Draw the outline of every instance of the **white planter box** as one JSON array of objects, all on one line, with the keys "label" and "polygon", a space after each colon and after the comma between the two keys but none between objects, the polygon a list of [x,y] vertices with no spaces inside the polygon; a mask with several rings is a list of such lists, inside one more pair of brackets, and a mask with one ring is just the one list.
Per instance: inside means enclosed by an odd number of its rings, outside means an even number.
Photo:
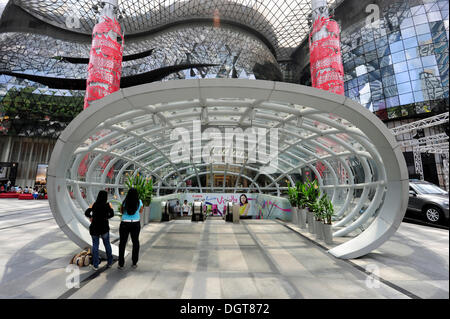
[{"label": "white planter box", "polygon": [[318,221],[314,219],[315,231],[316,239],[319,240],[323,240],[323,223],[322,221]]},{"label": "white planter box", "polygon": [[307,211],[308,210],[299,208],[297,209],[298,215],[298,225],[301,229],[305,229],[306,227]]},{"label": "white planter box", "polygon": [[143,213],[144,217],[144,224],[148,224],[150,220],[150,206],[145,206],[144,209]]},{"label": "white planter box", "polygon": [[332,226],[331,224],[323,224],[323,232],[324,242],[327,244],[331,244],[333,243]]},{"label": "white planter box", "polygon": [[292,222],[295,225],[299,224],[298,223],[298,211],[297,207],[293,207],[291,208]]},{"label": "white planter box", "polygon": [[313,213],[312,213],[307,210],[307,216],[308,228],[308,232],[312,234],[316,233],[315,232],[314,221],[314,217]]}]

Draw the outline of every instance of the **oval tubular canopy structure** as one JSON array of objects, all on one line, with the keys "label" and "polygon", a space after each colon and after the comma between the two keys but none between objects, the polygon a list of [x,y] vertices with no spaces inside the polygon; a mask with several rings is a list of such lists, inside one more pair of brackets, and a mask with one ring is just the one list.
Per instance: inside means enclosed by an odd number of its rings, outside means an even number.
[{"label": "oval tubular canopy structure", "polygon": [[[122,89],[94,103],[75,118],[60,136],[55,146],[48,169],[48,190],[50,206],[58,224],[68,237],[81,247],[88,246],[91,240],[88,229],[89,223],[82,212],[94,201],[98,190],[107,189],[119,200],[123,200],[124,182],[128,174],[136,174],[153,179],[156,195],[184,192],[251,192],[282,196],[287,184],[314,175],[322,192],[327,194],[335,207],[334,236],[343,238],[344,242],[328,251],[338,258],[355,258],[365,255],[380,246],[397,230],[405,213],[408,200],[408,176],[405,161],[393,135],[376,116],[359,104],[345,97],[309,87],[272,81],[229,79],[198,79],[155,83]],[[237,136],[231,162],[223,150],[231,142],[225,136],[229,132],[244,132],[245,139],[239,143]],[[260,143],[259,133],[271,132],[270,143],[262,143],[267,156],[260,156],[260,146],[251,137],[251,132],[256,132]],[[220,185],[213,183],[213,175],[221,176],[223,180]],[[228,184],[226,176],[234,176],[233,182]]]}]

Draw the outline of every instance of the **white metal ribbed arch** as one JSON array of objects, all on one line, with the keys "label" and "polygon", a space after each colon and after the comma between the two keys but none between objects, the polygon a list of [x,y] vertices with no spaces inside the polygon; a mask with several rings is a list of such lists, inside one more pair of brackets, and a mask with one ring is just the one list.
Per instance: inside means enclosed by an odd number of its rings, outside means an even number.
[{"label": "white metal ribbed arch", "polygon": [[[404,158],[392,134],[378,118],[359,104],[345,97],[305,86],[269,81],[233,79],[199,79],[153,83],[120,90],[96,102],[77,116],[60,136],[52,154],[48,172],[48,188],[50,205],[59,227],[77,244],[84,247],[91,242],[83,212],[94,199],[98,190],[110,187],[120,199],[125,174],[131,171],[153,178],[157,194],[162,190],[205,192],[239,192],[244,190],[240,183],[244,179],[248,181],[247,191],[281,195],[286,188],[285,181],[295,183],[303,168],[308,168],[317,176],[321,189],[329,194],[336,208],[336,220],[334,224],[334,236],[346,236],[351,238],[328,252],[340,258],[355,258],[368,253],[383,243],[396,231],[405,213],[408,197],[408,177]],[[236,162],[195,163],[200,159],[193,150],[183,163],[174,163],[170,157],[170,149],[177,141],[169,140],[172,129],[183,127],[192,135],[192,122],[201,121],[206,127],[261,128],[278,128],[278,166],[275,174],[261,173],[260,168],[265,164],[258,159],[256,163],[248,163],[248,149],[236,147]],[[217,174],[237,176],[234,185],[225,185],[226,178],[221,186],[201,185],[201,176]],[[185,187],[184,182],[191,179],[199,184],[196,188]],[[106,177],[111,168],[115,171],[113,178]],[[80,175],[79,169],[83,162],[85,173]],[[81,193],[81,189],[85,190],[85,199]]]}]

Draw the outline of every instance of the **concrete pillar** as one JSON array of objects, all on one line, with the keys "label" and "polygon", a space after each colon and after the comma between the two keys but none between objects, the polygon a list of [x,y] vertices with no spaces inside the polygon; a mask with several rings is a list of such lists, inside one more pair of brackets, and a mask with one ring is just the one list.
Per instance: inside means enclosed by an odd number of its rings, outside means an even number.
[{"label": "concrete pillar", "polygon": [[6,138],[6,142],[2,153],[1,156],[0,162],[9,162],[10,155],[12,142],[12,138],[13,137],[9,136],[7,137]]}]

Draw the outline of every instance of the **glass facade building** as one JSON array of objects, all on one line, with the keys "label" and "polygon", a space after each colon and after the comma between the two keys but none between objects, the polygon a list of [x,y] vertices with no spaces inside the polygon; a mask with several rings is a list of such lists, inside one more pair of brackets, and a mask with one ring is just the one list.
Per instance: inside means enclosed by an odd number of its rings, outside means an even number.
[{"label": "glass facade building", "polygon": [[[131,86],[150,82],[197,78],[239,78],[283,81],[309,85],[309,50],[300,50],[307,45],[310,27],[311,1],[237,0],[189,1],[153,0],[149,1],[119,1],[120,10],[118,14],[125,36],[122,84]],[[427,0],[375,1],[380,9],[380,19],[367,26],[365,8],[371,1],[341,0],[328,0],[328,4],[341,26],[341,43],[345,76],[345,94],[373,112],[391,128],[448,109],[449,86],[448,45],[449,34],[448,1]],[[96,20],[95,0],[24,1],[13,0],[1,2],[0,47],[0,135],[6,136],[0,143],[0,155],[6,163],[14,158],[7,154],[23,137],[47,138],[50,146],[82,108],[92,30]],[[443,185],[443,170],[438,167],[443,160],[437,156],[432,165],[438,164],[433,181]],[[19,176],[33,176],[33,171],[20,172],[22,167],[35,167],[30,159],[13,159],[24,163],[19,167]],[[441,134],[442,128],[426,129],[425,135]],[[411,134],[404,134],[400,139],[412,139]],[[414,165],[409,162],[409,170],[414,174]],[[413,152],[411,146],[403,152]]]},{"label": "glass facade building", "polygon": [[347,96],[359,102],[367,108],[374,112],[383,120],[393,119],[409,116],[414,116],[429,112],[435,108],[442,108],[443,100],[449,98],[449,12],[448,1],[434,1],[422,0],[420,1],[399,1],[390,3],[381,8],[380,19],[370,25],[364,19],[343,30],[341,37],[345,78],[345,90]]}]

